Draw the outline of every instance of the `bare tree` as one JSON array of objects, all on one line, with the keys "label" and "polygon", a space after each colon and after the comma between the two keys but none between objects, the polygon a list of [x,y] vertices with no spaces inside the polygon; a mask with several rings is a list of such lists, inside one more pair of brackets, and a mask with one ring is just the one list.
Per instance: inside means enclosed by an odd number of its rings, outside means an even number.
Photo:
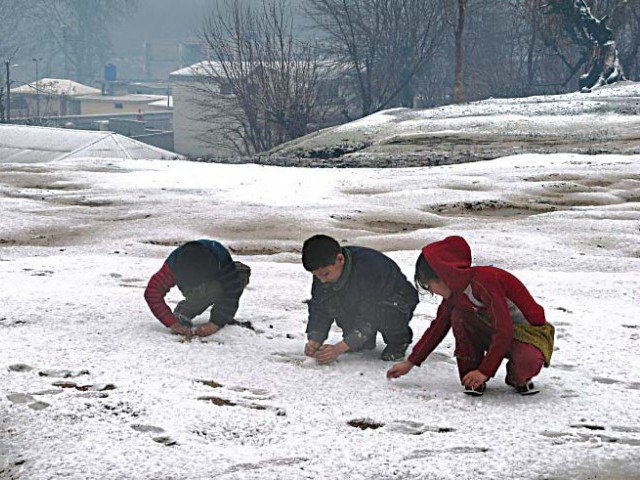
[{"label": "bare tree", "polygon": [[212,11],[204,23],[201,36],[212,56],[212,61],[202,63],[196,88],[201,99],[202,119],[212,124],[206,135],[213,144],[219,143],[219,139],[232,144],[234,149],[241,154],[250,154],[267,150],[280,143],[306,134],[310,125],[320,113],[317,108],[319,85],[319,67],[317,51],[309,45],[295,40],[293,33],[293,19],[285,0],[264,1],[261,7],[253,7],[249,4],[237,1]]},{"label": "bare tree", "polygon": [[42,25],[49,42],[53,43],[55,49],[63,54],[64,62],[64,78],[73,78],[81,82],[87,83],[96,78],[98,70],[104,63],[110,52],[111,46],[108,28],[129,12],[137,7],[137,0],[35,0],[31,3],[35,13],[35,20]]},{"label": "bare tree", "polygon": [[458,0],[458,5],[457,22],[455,30],[455,48],[456,52],[455,59],[455,71],[454,94],[454,102],[461,103],[465,101],[463,73],[464,59],[464,43],[463,39],[465,19],[468,0]]},{"label": "bare tree", "polygon": [[613,32],[606,24],[607,17],[597,18],[592,14],[591,10],[584,0],[549,0],[545,6],[549,14],[560,16],[567,36],[583,47],[591,49],[591,57],[589,63],[589,71],[580,77],[579,88],[584,91],[589,91],[593,88],[625,79],[622,67],[621,67]]},{"label": "bare tree", "polygon": [[326,36],[326,46],[329,54],[334,56],[342,63],[349,66],[354,79],[360,103],[360,115],[365,115],[392,106],[413,106],[413,81],[435,55],[442,42],[445,28],[443,21],[443,0],[307,0],[307,10],[317,26]]}]

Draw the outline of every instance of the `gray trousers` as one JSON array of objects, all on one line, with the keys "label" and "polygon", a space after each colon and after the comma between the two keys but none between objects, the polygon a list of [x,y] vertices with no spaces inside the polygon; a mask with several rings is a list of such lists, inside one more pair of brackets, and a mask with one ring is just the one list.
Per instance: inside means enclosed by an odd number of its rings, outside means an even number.
[{"label": "gray trousers", "polygon": [[[206,282],[193,288],[182,290],[185,299],[178,303],[173,313],[180,323],[186,326],[192,327],[191,320],[202,313],[208,308],[213,306],[210,315],[212,319],[215,304],[220,302],[225,296],[225,292],[224,287],[221,282],[214,280],[215,281]],[[243,290],[248,285],[251,271],[247,265],[236,261],[236,268],[241,278],[243,285]]]}]

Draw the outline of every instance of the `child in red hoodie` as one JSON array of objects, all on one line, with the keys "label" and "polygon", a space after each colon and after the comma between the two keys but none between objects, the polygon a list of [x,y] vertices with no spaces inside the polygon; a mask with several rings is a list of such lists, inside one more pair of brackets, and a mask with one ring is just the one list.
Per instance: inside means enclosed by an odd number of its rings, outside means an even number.
[{"label": "child in red hoodie", "polygon": [[543,308],[537,304],[526,288],[516,277],[502,269],[488,266],[471,267],[471,253],[469,245],[462,237],[452,236],[425,246],[416,264],[415,281],[418,286],[429,292],[443,297],[435,319],[419,341],[406,361],[395,364],[387,373],[388,379],[397,378],[408,373],[415,366],[419,366],[440,343],[451,328],[455,338],[455,352],[460,378],[467,394],[479,396],[484,392],[487,380],[494,376],[503,359],[508,357],[506,382],[523,395],[538,393],[530,380],[540,372],[543,365],[548,367],[553,349],[554,327],[546,321]]}]

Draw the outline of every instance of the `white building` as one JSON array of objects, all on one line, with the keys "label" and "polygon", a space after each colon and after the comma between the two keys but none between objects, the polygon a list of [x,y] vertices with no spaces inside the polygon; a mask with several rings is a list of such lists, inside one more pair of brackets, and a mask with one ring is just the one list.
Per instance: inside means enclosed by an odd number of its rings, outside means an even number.
[{"label": "white building", "polygon": [[221,138],[214,145],[210,139],[212,123],[204,118],[211,116],[202,105],[202,100],[206,94],[197,90],[204,80],[208,82],[208,89],[213,90],[217,88],[219,92],[224,93],[224,85],[220,62],[207,61],[198,63],[170,73],[170,79],[172,83],[173,108],[174,146],[176,152],[193,157],[216,156],[230,155],[235,153],[231,144],[226,144]]},{"label": "white building", "polygon": [[80,98],[87,95],[99,95],[101,90],[66,79],[44,78],[32,83],[11,89],[12,109],[12,118],[38,116],[45,117],[75,115],[81,114],[81,107]]},{"label": "white building", "polygon": [[[224,97],[231,94],[221,62],[204,61],[170,73],[174,103],[173,107],[174,149],[178,153],[192,157],[217,157],[238,154],[227,134],[229,127],[239,126],[232,112],[226,111],[228,104],[222,104],[217,108],[211,104],[215,102],[210,93],[217,93]],[[321,128],[339,123],[345,120],[339,114],[343,107],[338,106],[339,99],[344,97],[345,72],[336,72],[335,65],[327,62],[323,65],[324,77],[320,94],[320,102],[331,106],[325,110],[332,111],[320,120],[314,128]]]}]

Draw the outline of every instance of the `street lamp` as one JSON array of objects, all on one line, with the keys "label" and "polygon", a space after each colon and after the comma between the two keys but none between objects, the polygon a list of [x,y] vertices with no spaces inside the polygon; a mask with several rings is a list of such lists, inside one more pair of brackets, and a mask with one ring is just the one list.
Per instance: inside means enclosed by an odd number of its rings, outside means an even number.
[{"label": "street lamp", "polygon": [[10,60],[5,61],[6,75],[6,93],[7,99],[6,106],[7,104],[6,115],[6,120],[8,124],[11,118],[11,104],[10,89],[11,85],[10,76],[10,68],[20,66],[16,64],[11,65]]},{"label": "street lamp", "polygon": [[39,82],[38,63],[40,61],[42,61],[42,58],[33,58],[32,61],[35,62],[35,78],[36,100],[36,115],[39,120],[40,116],[40,112],[39,91],[40,89],[38,83]]}]

